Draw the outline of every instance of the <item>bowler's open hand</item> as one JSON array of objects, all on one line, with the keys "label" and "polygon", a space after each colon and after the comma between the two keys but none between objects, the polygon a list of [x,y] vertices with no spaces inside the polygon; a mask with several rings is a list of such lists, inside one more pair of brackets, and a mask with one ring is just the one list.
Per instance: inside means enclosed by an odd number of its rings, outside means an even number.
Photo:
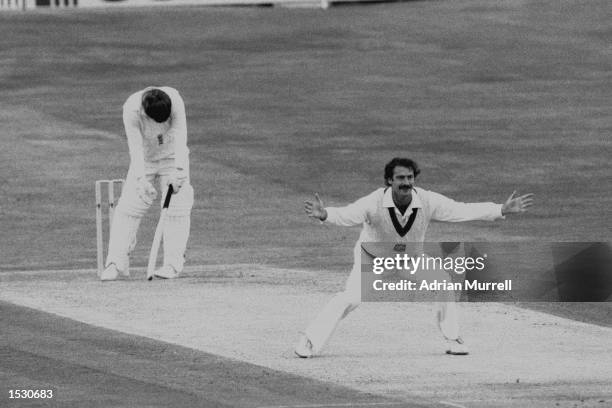
[{"label": "bowler's open hand", "polygon": [[327,218],[327,212],[324,207],[323,203],[319,197],[318,193],[315,193],[315,201],[310,201],[306,200],[304,208],[306,213],[309,217],[316,218],[323,221]]},{"label": "bowler's open hand", "polygon": [[526,211],[530,207],[533,205],[533,194],[526,194],[515,198],[516,192],[515,190],[503,205],[502,208],[502,215],[517,213],[522,213]]}]

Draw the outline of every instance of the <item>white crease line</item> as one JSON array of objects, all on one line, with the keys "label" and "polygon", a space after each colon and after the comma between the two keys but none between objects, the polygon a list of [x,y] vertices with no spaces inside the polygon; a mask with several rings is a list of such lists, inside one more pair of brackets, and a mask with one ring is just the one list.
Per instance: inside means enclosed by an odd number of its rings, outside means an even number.
[{"label": "white crease line", "polygon": [[441,404],[451,406],[449,407],[460,408],[468,408],[464,406],[456,403],[445,401],[440,401]]}]

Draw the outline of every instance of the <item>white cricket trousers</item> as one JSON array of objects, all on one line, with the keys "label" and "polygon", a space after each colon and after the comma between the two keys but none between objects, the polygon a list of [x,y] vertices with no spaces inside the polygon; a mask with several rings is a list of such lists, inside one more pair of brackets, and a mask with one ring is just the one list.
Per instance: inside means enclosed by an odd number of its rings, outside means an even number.
[{"label": "white cricket trousers", "polygon": [[[129,255],[133,250],[136,244],[136,237],[141,220],[153,203],[139,194],[137,181],[130,167],[116,208],[111,227],[107,259],[105,265],[113,263],[117,266],[118,270],[124,272],[129,266]],[[184,257],[190,230],[190,216],[194,200],[194,193],[188,177],[179,191],[172,196],[168,210],[163,236],[164,266],[171,265],[178,273],[182,272],[184,265]],[[145,176],[158,190],[157,198],[162,206],[163,196],[166,190],[169,178],[175,170],[174,159],[165,159],[154,162],[145,162]],[[186,170],[189,175],[188,166]]]},{"label": "white cricket trousers", "polygon": [[[345,286],[345,291],[335,294],[332,298],[309,325],[305,331],[305,335],[312,342],[314,354],[319,354],[331,337],[340,321],[346,317],[349,313],[357,308],[361,302],[361,250],[359,242],[354,251],[355,261],[351,272]],[[451,290],[442,295],[449,301],[436,302],[439,306],[437,313],[438,325],[444,337],[451,340],[459,338],[459,329],[457,305],[454,300],[455,295]],[[438,271],[440,277],[450,279],[445,271]]]}]

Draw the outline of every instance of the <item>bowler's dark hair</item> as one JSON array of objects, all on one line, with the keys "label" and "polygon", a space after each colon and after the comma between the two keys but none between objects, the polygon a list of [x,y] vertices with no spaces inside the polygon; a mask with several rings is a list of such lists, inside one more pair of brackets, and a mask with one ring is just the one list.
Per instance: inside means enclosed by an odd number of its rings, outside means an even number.
[{"label": "bowler's dark hair", "polygon": [[152,89],[144,92],[142,99],[142,105],[147,116],[159,123],[163,123],[170,117],[172,105],[170,97],[164,92],[158,89]]},{"label": "bowler's dark hair", "polygon": [[411,159],[405,158],[399,158],[395,157],[390,162],[385,165],[384,173],[385,185],[388,186],[390,185],[389,181],[393,176],[395,167],[399,166],[408,168],[412,168],[415,178],[420,172],[420,170],[417,163]]}]

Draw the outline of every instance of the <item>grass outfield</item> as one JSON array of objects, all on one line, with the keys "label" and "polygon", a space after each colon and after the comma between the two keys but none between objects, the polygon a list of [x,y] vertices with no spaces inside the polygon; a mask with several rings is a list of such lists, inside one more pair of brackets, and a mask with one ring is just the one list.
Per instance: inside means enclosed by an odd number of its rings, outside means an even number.
[{"label": "grass outfield", "polygon": [[[611,32],[612,3],[602,0],[450,0],[336,7],[326,10],[270,8],[181,8],[38,11],[0,14],[0,223],[0,327],[0,390],[57,386],[57,403],[69,406],[128,406],[154,404],[251,406],[355,401],[354,390],[366,391],[369,402],[387,398],[473,408],[603,407],[609,405],[611,303],[543,303],[514,306],[496,303],[463,305],[462,329],[472,354],[460,360],[445,356],[429,304],[367,304],[342,324],[322,358],[299,360],[291,352],[297,333],[343,283],[359,229],[325,228],[303,216],[302,202],[317,190],[328,204],[345,204],[381,186],[383,164],[395,155],[412,156],[423,165],[419,184],[461,200],[504,200],[512,190],[536,193],[537,205],[529,214],[498,223],[432,224],[429,239],[587,241],[611,240]],[[182,280],[146,282],[141,278],[157,217],[152,210],[143,226],[133,264],[139,268],[131,280],[102,284],[95,279],[95,233],[94,180],[125,176],[128,155],[120,117],[122,102],[135,90],[155,84],[178,87],[187,104],[193,182],[196,193],[187,270]],[[44,401],[9,401],[9,406],[44,405]],[[22,305],[66,317],[41,314]]]},{"label": "grass outfield", "polygon": [[[432,224],[429,239],[590,241],[609,240],[612,210],[610,83],[612,63],[609,57],[611,4],[606,1],[551,1],[415,1],[411,2],[319,10],[270,8],[172,8],[90,11],[0,13],[0,84],[2,191],[0,198],[3,232],[0,242],[0,270],[51,268],[89,268],[95,265],[94,179],[124,177],[129,160],[120,117],[122,103],[130,93],[149,85],[170,85],[180,90],[187,104],[193,180],[196,195],[188,257],[190,265],[240,262],[347,271],[358,229],[324,228],[304,216],[301,202],[317,190],[329,205],[349,202],[381,186],[383,164],[396,154],[413,157],[422,164],[421,185],[463,201],[502,201],[514,190],[536,193],[537,204],[531,213],[501,223]],[[133,264],[144,266],[156,217],[153,210],[143,226]]]}]

